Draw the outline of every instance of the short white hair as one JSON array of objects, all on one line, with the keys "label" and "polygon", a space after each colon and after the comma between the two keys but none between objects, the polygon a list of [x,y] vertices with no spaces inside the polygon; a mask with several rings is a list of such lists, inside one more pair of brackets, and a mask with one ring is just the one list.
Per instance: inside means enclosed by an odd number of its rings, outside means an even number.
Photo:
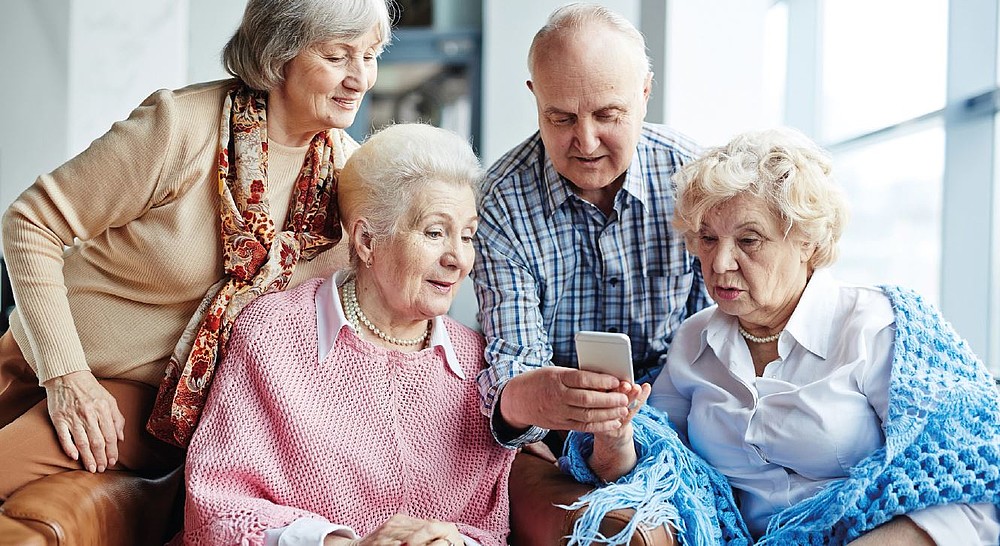
[{"label": "short white hair", "polygon": [[[348,159],[338,178],[338,199],[341,222],[346,233],[350,232],[351,225],[357,218],[365,218],[372,230],[371,237],[376,241],[389,239],[402,229],[401,223],[425,187],[432,181],[445,182],[459,188],[471,188],[475,199],[484,173],[480,163],[468,140],[451,131],[420,123],[403,123],[388,126],[370,136]],[[351,267],[356,268],[360,264],[357,252],[351,241],[349,249]]]}]

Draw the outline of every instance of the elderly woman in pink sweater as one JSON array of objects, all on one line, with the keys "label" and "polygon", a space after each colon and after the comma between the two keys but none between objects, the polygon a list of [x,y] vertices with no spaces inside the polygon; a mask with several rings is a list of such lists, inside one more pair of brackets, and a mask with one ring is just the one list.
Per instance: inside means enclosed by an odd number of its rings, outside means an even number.
[{"label": "elderly woman in pink sweater", "polygon": [[184,545],[260,544],[273,545],[405,544],[415,546],[503,545],[508,533],[508,475],[514,452],[496,444],[479,409],[475,378],[482,365],[484,343],[480,335],[445,316],[460,285],[474,263],[472,241],[478,225],[474,191],[483,171],[468,143],[454,134],[425,124],[394,125],[374,135],[352,155],[340,176],[338,197],[344,234],[349,243],[350,267],[331,276],[307,282],[294,289],[259,298],[240,314],[188,454]]}]

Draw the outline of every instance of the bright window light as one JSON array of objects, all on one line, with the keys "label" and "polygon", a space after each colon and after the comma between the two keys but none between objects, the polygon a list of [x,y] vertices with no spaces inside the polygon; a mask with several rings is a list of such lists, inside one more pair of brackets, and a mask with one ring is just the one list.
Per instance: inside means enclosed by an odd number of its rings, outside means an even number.
[{"label": "bright window light", "polygon": [[915,3],[910,0],[835,0],[822,3],[822,112],[821,139],[826,142],[834,142],[907,120],[944,107],[946,91],[947,39],[948,7],[947,0],[925,0]]}]

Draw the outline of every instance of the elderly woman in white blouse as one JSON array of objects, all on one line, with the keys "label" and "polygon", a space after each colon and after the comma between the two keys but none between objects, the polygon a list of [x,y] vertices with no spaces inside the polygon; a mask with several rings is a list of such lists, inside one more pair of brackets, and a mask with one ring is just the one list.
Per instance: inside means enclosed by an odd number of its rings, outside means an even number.
[{"label": "elderly woman in white blouse", "polygon": [[[665,413],[681,442],[727,478],[750,539],[784,544],[792,535],[796,544],[823,541],[812,535],[778,534],[826,518],[832,544],[981,545],[999,543],[996,476],[996,427],[973,433],[980,417],[996,424],[996,396],[989,373],[932,308],[908,291],[842,284],[822,268],[834,263],[846,216],[844,201],[833,182],[828,155],[801,134],[787,129],[743,134],[685,167],[675,180],[677,201],[674,221],[701,262],[706,285],[717,304],[685,321],[673,340],[663,372],[652,387],[645,386],[636,398]],[[588,466],[600,480],[614,481],[629,473],[649,449],[633,438],[632,413],[618,430],[595,435]],[[984,406],[957,396],[945,411],[934,406],[939,378],[956,371],[954,384],[979,390]],[[980,471],[959,472],[968,459],[984,459]],[[975,450],[963,451],[961,443],[988,435]],[[802,503],[795,515],[775,516]],[[934,466],[943,461],[961,461],[948,468]],[[927,454],[918,466],[906,466]],[[929,339],[921,346],[912,339]]]}]

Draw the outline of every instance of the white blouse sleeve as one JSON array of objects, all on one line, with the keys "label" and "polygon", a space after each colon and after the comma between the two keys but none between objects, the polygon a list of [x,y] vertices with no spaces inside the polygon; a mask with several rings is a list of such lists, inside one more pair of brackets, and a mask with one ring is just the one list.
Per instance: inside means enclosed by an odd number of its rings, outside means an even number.
[{"label": "white blouse sleeve", "polygon": [[940,546],[989,546],[998,544],[997,539],[1000,534],[1000,515],[996,506],[988,503],[978,504],[952,504],[935,506],[914,512],[907,515],[916,525],[922,529]]},{"label": "white blouse sleeve", "polygon": [[346,526],[333,524],[328,522],[310,518],[301,518],[284,527],[265,531],[265,546],[323,546],[325,537],[330,534],[337,534],[346,538],[353,539],[359,538],[351,528]]}]

